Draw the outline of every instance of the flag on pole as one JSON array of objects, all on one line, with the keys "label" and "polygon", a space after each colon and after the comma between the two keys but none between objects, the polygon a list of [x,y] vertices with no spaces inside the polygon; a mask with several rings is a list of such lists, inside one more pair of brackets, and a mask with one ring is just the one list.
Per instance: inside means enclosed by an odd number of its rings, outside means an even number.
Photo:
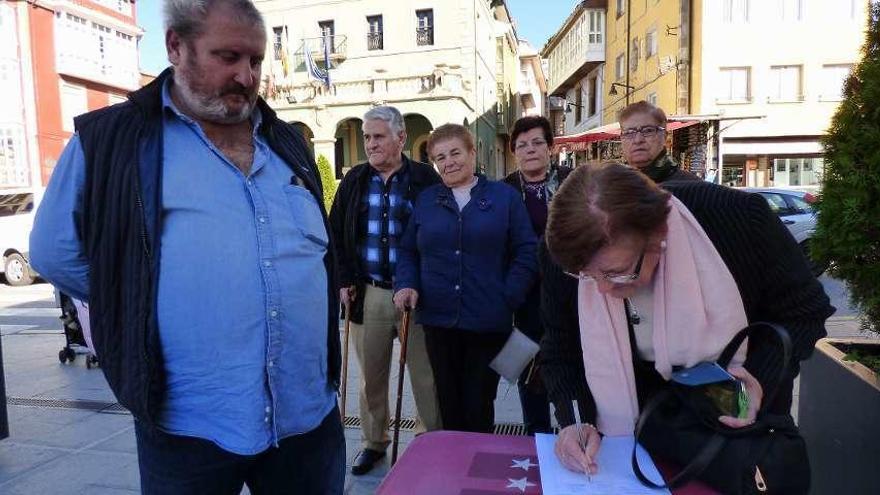
[{"label": "flag on pole", "polygon": [[289,55],[288,32],[286,24],[284,24],[281,42],[281,57],[282,69],[284,78],[288,77],[290,66]]},{"label": "flag on pole", "polygon": [[325,67],[326,71],[325,72],[326,76],[324,80],[325,84],[328,89],[330,88],[330,48],[330,44],[333,41],[331,36],[324,32],[323,39],[324,57]]},{"label": "flag on pole", "polygon": [[[323,82],[326,87],[330,88],[330,83],[329,70],[323,69],[317,66],[312,56],[311,50],[308,45],[305,39],[303,42],[303,52],[307,70],[310,78]],[[325,63],[329,68],[329,57],[325,48]]]}]

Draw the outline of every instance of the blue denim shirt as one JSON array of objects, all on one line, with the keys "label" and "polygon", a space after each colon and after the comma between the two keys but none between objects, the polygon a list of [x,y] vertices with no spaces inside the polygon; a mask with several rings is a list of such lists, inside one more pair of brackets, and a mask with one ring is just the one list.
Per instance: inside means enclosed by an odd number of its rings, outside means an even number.
[{"label": "blue denim shirt", "polygon": [[[166,432],[211,440],[229,452],[246,455],[259,453],[286,437],[315,429],[335,406],[335,394],[327,379],[327,275],[323,262],[328,240],[318,205],[309,192],[293,182],[291,170],[257,134],[261,115],[254,113],[254,158],[250,175],[244,176],[208,139],[198,124],[175,109],[167,86],[163,90],[164,119],[161,256],[158,289],[158,323],[167,380],[167,394],[161,412],[159,424]],[[88,269],[74,220],[80,210],[86,167],[80,143],[75,135],[60,159],[37,214],[30,245],[38,247],[34,267],[62,289],[79,298],[88,298]]]}]

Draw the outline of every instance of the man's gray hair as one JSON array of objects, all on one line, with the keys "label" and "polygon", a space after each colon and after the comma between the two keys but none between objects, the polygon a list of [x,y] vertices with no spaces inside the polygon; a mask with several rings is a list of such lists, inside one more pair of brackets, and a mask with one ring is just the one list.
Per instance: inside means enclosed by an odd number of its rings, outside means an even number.
[{"label": "man's gray hair", "polygon": [[204,22],[210,10],[223,6],[227,6],[238,15],[237,19],[244,23],[249,23],[265,31],[265,23],[262,15],[250,0],[165,0],[163,9],[165,30],[172,30],[185,40],[192,40],[203,34]]},{"label": "man's gray hair", "polygon": [[405,131],[405,122],[403,117],[399,110],[391,106],[378,106],[366,112],[363,119],[365,122],[369,120],[381,120],[387,123],[391,132],[395,136]]}]

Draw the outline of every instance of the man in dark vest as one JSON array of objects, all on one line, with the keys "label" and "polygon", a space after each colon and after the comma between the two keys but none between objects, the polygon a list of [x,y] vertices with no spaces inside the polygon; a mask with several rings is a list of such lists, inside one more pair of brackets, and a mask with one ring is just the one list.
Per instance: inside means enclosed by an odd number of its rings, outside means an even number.
[{"label": "man in dark vest", "polygon": [[134,415],[142,491],[147,494],[238,493],[246,483],[253,493],[343,493],[345,459],[344,437],[336,401],[340,362],[335,265],[317,168],[301,136],[256,96],[267,39],[264,21],[250,0],[178,0],[165,2],[166,48],[172,67],[123,103],[76,118],[76,132],[61,156],[40,207],[31,238],[31,260],[40,273],[66,293],[89,302],[95,349],[113,393]]}]

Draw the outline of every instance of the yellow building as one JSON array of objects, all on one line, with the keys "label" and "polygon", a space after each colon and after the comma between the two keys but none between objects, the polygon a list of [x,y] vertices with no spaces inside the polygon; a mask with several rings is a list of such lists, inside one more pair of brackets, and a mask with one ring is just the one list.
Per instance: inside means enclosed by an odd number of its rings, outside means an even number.
[{"label": "yellow building", "polygon": [[603,123],[617,122],[617,112],[629,103],[644,100],[657,105],[669,114],[690,114],[692,107],[691,96],[698,81],[693,79],[689,59],[694,61],[694,69],[699,73],[699,40],[693,38],[693,32],[699,32],[699,17],[690,10],[692,4],[698,15],[701,1],[677,0],[610,0],[607,13],[606,67],[604,79],[608,92],[603,110]]}]

